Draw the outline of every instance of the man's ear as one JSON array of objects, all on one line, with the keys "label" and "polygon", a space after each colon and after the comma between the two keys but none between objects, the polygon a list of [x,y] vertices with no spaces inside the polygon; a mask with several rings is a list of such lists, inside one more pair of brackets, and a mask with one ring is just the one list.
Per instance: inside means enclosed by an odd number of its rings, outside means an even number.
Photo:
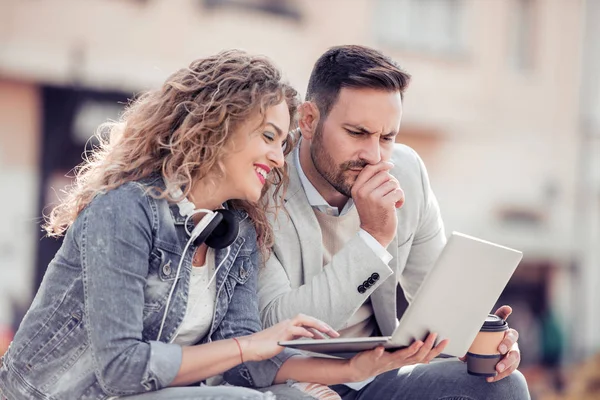
[{"label": "man's ear", "polygon": [[320,117],[319,110],[315,103],[310,101],[306,101],[300,105],[299,110],[299,126],[302,133],[302,137],[308,140],[312,140],[315,132],[316,132]]}]

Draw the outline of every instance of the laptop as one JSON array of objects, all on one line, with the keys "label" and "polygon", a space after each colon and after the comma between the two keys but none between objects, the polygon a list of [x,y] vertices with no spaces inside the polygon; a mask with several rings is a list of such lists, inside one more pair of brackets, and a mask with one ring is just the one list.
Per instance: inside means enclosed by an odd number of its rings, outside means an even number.
[{"label": "laptop", "polygon": [[353,338],[303,339],[280,341],[279,345],[313,353],[345,358],[349,358],[361,351],[369,350],[381,345],[391,351],[407,347],[415,340],[424,340],[430,332],[438,333],[437,343],[444,339],[450,339],[444,351],[444,357],[464,356],[484,322],[516,269],[523,256],[521,251],[453,231],[434,266],[427,275],[399,322],[397,327],[391,336]]}]

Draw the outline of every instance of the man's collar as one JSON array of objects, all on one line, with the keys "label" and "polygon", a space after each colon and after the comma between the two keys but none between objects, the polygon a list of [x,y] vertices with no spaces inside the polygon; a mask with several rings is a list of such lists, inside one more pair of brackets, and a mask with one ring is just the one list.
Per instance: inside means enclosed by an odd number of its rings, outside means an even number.
[{"label": "man's collar", "polygon": [[302,168],[300,161],[300,146],[302,139],[300,138],[294,150],[294,157],[295,165],[301,184],[304,189],[306,196],[311,207],[316,208],[321,211],[331,215],[343,215],[349,211],[353,206],[353,202],[351,198],[349,199],[340,213],[338,207],[334,207],[329,204],[317,190],[307,177]]}]

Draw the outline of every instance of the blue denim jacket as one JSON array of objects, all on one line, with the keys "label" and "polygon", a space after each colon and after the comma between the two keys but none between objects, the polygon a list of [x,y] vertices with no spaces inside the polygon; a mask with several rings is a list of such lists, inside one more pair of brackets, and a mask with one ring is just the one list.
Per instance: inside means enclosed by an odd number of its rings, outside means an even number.
[{"label": "blue denim jacket", "polygon": [[[166,303],[187,238],[184,227],[184,219],[175,205],[148,195],[147,188],[152,185],[164,187],[163,179],[156,177],[139,182],[130,182],[95,198],[81,213],[67,232],[62,246],[48,267],[40,288],[2,362],[0,369],[0,391],[9,399],[103,399],[158,390],[170,384],[178,372],[182,359],[182,351],[179,345],[170,343],[185,315],[194,245],[187,252],[173,293],[160,341],[157,336]],[[214,317],[208,334],[201,343],[250,334],[260,330],[257,293],[258,259],[255,230],[244,212],[237,212],[241,220],[239,236],[229,248],[216,251],[216,265],[223,263],[216,276],[217,296]],[[223,378],[233,385],[262,387],[271,385],[279,368],[293,353],[287,350],[270,360],[245,363],[225,373]]]}]

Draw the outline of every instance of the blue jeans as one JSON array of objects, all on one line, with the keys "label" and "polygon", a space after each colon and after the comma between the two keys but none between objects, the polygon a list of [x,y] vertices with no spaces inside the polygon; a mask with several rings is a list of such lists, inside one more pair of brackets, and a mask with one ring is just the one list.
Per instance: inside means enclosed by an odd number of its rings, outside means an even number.
[{"label": "blue jeans", "polygon": [[262,393],[248,388],[229,386],[203,386],[201,387],[173,387],[137,395],[119,397],[118,400],[215,400],[219,399],[252,400],[271,400],[276,398],[270,393]]},{"label": "blue jeans", "polygon": [[526,381],[522,374],[516,370],[509,376],[497,382],[489,383],[484,378],[468,375],[466,368],[466,364],[457,360],[451,360],[405,367],[379,375],[376,379],[358,392],[343,385],[336,385],[331,387],[345,400],[360,400],[383,399],[398,400],[402,399],[435,400],[526,400],[530,399]]}]

